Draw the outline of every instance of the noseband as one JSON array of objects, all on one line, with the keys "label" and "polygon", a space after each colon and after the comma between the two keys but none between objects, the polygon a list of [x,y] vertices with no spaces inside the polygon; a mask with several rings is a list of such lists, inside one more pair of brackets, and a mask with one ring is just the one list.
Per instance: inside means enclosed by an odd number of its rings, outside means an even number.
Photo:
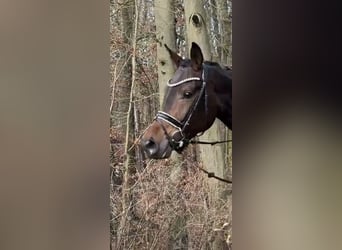
[{"label": "noseband", "polygon": [[[203,95],[205,96],[205,113],[207,113],[207,96],[205,76],[205,67],[203,64],[202,78],[197,77],[193,77],[187,78],[175,83],[170,83],[170,81],[166,84],[170,87],[174,87],[185,83],[193,81],[201,81],[202,83],[201,89],[199,94],[197,98],[194,102],[182,121],[180,121],[176,118],[169,114],[163,111],[158,111],[156,116],[154,120],[158,122],[162,128],[169,142],[170,147],[174,150],[179,153],[188,145],[191,138],[187,138],[184,133],[187,126],[189,126],[191,118],[196,110]],[[166,122],[172,126],[177,129],[170,137],[160,120],[162,120]],[[179,133],[181,137],[179,140],[174,139],[174,134]]]}]

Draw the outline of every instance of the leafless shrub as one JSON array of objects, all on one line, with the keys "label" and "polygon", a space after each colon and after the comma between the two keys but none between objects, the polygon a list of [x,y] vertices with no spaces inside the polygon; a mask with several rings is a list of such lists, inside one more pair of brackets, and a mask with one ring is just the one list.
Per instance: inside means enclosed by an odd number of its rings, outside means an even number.
[{"label": "leafless shrub", "polygon": [[[211,201],[209,197],[210,192],[207,177],[201,173],[192,161],[187,160],[175,166],[171,161],[164,160],[160,161],[150,162],[147,167],[142,173],[137,173],[135,185],[133,187],[133,194],[130,212],[129,214],[123,214],[114,204],[120,202],[119,190],[112,190],[112,194],[111,199],[113,208],[112,211],[113,224],[118,221],[120,216],[129,216],[130,228],[125,230],[123,241],[121,246],[116,246],[116,249],[126,249],[127,245],[132,249],[207,249],[210,242],[216,237],[216,233],[214,229],[222,228],[225,223],[228,224],[223,232],[226,238],[231,234],[231,219],[229,216],[231,208],[231,201],[224,200],[218,201]],[[179,168],[178,174],[179,179],[172,176],[173,168]],[[112,230],[113,242],[116,239],[115,230]]]}]

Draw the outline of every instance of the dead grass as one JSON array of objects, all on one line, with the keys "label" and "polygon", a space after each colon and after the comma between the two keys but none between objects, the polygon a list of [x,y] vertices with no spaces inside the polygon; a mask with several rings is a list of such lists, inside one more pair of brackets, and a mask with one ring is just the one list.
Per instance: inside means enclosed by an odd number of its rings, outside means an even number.
[{"label": "dead grass", "polygon": [[[146,168],[141,172],[137,172],[134,177],[136,181],[131,190],[132,196],[129,211],[121,211],[121,199],[120,168],[123,160],[120,156],[122,137],[114,131],[111,137],[115,143],[113,147],[117,150],[114,154],[112,168],[115,178],[112,177],[110,202],[111,208],[111,237],[113,249],[210,249],[210,244],[220,236],[224,241],[231,233],[231,195],[229,200],[210,201],[210,192],[207,177],[200,172],[190,154],[182,163],[174,164],[171,160],[149,161]],[[127,216],[126,228],[118,228],[121,216]],[[117,236],[120,231],[121,237],[121,242],[117,242]],[[220,231],[224,224],[227,225]]]}]

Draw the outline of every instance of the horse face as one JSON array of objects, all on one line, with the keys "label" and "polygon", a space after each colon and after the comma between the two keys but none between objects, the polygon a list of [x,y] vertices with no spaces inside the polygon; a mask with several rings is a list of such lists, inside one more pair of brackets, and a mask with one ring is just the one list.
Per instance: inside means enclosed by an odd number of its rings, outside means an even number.
[{"label": "horse face", "polygon": [[[158,159],[167,158],[171,155],[172,149],[170,144],[170,140],[180,141],[185,138],[188,140],[200,133],[208,129],[214,121],[216,116],[216,100],[213,86],[208,85],[203,86],[202,71],[203,56],[198,46],[193,44],[191,51],[191,59],[182,59],[176,54],[169,49],[170,56],[177,67],[177,69],[173,77],[169,82],[163,105],[163,111],[183,124],[181,128],[171,124],[165,120],[159,119],[154,121],[146,130],[141,139],[141,143],[148,157]],[[185,122],[188,124],[184,126]],[[181,150],[185,148],[183,146]]]},{"label": "horse face", "polygon": [[[203,85],[202,73],[202,69],[198,70],[194,70],[189,60],[184,60],[178,68],[174,76],[170,81],[169,85],[172,85],[167,90],[163,107],[163,111],[176,118],[178,121],[187,122],[187,126],[184,127],[183,133],[185,137],[191,139],[199,133],[204,131],[210,127],[215,119],[216,113],[216,101],[214,89],[212,85]],[[176,133],[177,129],[171,125],[169,125],[172,134]],[[188,79],[190,80],[178,85],[176,84]],[[191,80],[189,79],[197,78],[201,80]]]}]

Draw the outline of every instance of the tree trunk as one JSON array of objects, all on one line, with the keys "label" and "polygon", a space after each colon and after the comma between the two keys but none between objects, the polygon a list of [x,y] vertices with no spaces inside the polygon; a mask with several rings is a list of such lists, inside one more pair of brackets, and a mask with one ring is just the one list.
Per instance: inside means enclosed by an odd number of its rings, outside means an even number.
[{"label": "tree trunk", "polygon": [[156,33],[157,45],[157,54],[158,78],[160,97],[160,103],[162,104],[164,96],[164,90],[166,86],[167,81],[171,78],[175,70],[175,69],[170,59],[169,52],[165,49],[164,44],[167,44],[170,49],[175,50],[176,43],[175,36],[175,18],[173,9],[173,0],[154,0],[155,12]]},{"label": "tree trunk", "polygon": [[[166,85],[169,79],[171,79],[175,71],[175,67],[170,59],[169,53],[164,46],[165,43],[169,48],[175,51],[176,43],[175,21],[174,8],[174,1],[170,0],[154,0],[155,12],[156,33],[157,45],[157,56],[158,76],[159,94],[160,106],[163,102]],[[175,161],[180,161],[181,156],[172,152],[171,159]]]},{"label": "tree trunk", "polygon": [[[184,0],[185,8],[185,15],[187,22],[187,44],[191,44],[191,42],[196,42],[201,47],[204,57],[207,61],[210,57],[210,46],[209,39],[206,27],[207,20],[203,19],[204,16],[203,1],[198,1]],[[205,168],[209,171],[214,172],[218,176],[222,176],[224,172],[224,153],[220,145],[212,146],[204,145],[200,145],[200,154],[202,162]],[[216,120],[212,127],[204,133],[200,138],[204,140],[213,141],[220,140],[220,133],[218,125],[220,121]],[[217,195],[216,185],[218,180],[210,180],[213,190],[213,195]]]},{"label": "tree trunk", "polygon": [[123,236],[127,233],[126,230],[130,228],[127,224],[129,224],[130,213],[132,208],[130,204],[132,199],[131,197],[132,175],[134,174],[135,170],[132,163],[133,161],[133,157],[132,152],[129,152],[129,149],[132,145],[133,140],[132,136],[134,133],[134,105],[133,101],[134,95],[134,91],[136,80],[136,49],[137,35],[139,15],[138,14],[140,0],[136,0],[133,10],[135,14],[135,18],[131,35],[130,43],[132,48],[131,65],[131,82],[129,90],[127,93],[128,97],[128,102],[126,122],[125,145],[124,150],[125,158],[123,172],[122,195],[122,214],[120,222],[119,227],[117,238],[117,246],[122,248],[122,244],[127,239],[123,239]]},{"label": "tree trunk", "polygon": [[187,37],[187,43],[189,47],[192,42],[196,42],[201,47],[203,55],[206,60],[210,59],[211,55],[210,51],[211,51],[210,47],[209,38],[206,26],[207,25],[207,21],[205,17],[203,6],[203,0],[195,1],[188,0],[184,0],[184,8],[186,24],[187,30],[186,29]]},{"label": "tree trunk", "polygon": [[122,47],[117,52],[117,64],[115,72],[113,86],[114,84],[113,91],[114,94],[113,99],[113,104],[111,108],[112,115],[116,118],[112,120],[113,125],[121,129],[125,132],[126,130],[125,123],[129,102],[129,96],[131,85],[132,70],[131,69],[131,59],[130,61],[131,51],[126,47],[130,47],[132,31],[132,22],[128,21],[132,19],[132,6],[128,3],[122,0],[117,3],[118,10],[118,14],[120,22],[117,28],[118,32],[117,35]]},{"label": "tree trunk", "polygon": [[[157,57],[158,77],[159,95],[160,105],[162,105],[164,100],[165,88],[167,87],[167,83],[172,77],[175,71],[175,66],[171,60],[169,53],[166,49],[164,45],[165,44],[174,51],[176,51],[176,36],[175,25],[174,2],[173,0],[155,0],[154,5],[156,29],[157,49]],[[182,169],[179,166],[182,156],[177,154],[178,153],[173,152],[170,158],[173,162],[175,167],[173,168],[171,176],[171,182],[178,183],[180,179]],[[173,222],[170,228],[176,228],[171,232],[177,232],[182,231],[182,229],[185,225],[185,218],[182,216],[178,216]],[[173,240],[169,242],[169,246],[172,248],[179,238],[186,237],[182,234],[174,237],[169,237]],[[175,240],[173,238],[177,239]]]},{"label": "tree trunk", "polygon": [[[187,43],[190,47],[191,42],[196,42],[201,48],[205,60],[211,60],[211,52],[207,26],[210,20],[206,20],[206,16],[203,8],[204,4],[203,0],[198,1],[184,0],[185,13],[185,17],[187,28]],[[222,177],[225,176],[227,166],[225,163],[225,146],[219,144],[214,146],[206,145],[200,145],[199,147],[201,163],[203,164],[203,168],[210,172],[214,172],[216,176]],[[223,191],[222,188],[222,184],[215,179],[208,179],[210,190],[210,199],[209,204],[214,206],[220,198]],[[213,141],[222,140],[220,129],[220,121],[216,120],[210,129],[208,130],[201,136],[201,140],[208,141]],[[218,246],[222,245],[220,239],[215,239],[212,245],[213,249],[224,249]]]},{"label": "tree trunk", "polygon": [[220,36],[221,58],[221,62],[230,66],[232,65],[232,22],[231,16],[232,14],[231,1],[223,0],[216,0],[217,2],[218,17],[219,21],[220,31]]}]

